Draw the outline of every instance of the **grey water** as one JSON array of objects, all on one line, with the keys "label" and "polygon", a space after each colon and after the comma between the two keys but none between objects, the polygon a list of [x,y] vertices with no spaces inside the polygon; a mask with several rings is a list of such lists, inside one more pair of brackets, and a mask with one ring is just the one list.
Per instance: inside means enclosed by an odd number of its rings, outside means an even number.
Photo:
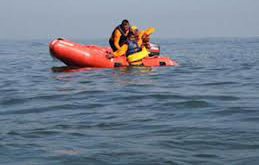
[{"label": "grey water", "polygon": [[[25,165],[83,164],[113,165],[144,164],[150,165],[165,164],[181,165],[190,164],[226,164],[230,165],[259,164],[259,38],[203,38],[199,39],[154,39],[153,43],[159,43],[161,47],[161,56],[167,56],[178,62],[181,66],[171,67],[139,67],[108,69],[90,69],[83,72],[53,72],[52,67],[66,66],[61,62],[52,59],[48,51],[48,44],[51,40],[1,40],[0,45],[0,147],[0,164]],[[105,39],[103,40],[72,40],[84,44],[109,45]]]}]

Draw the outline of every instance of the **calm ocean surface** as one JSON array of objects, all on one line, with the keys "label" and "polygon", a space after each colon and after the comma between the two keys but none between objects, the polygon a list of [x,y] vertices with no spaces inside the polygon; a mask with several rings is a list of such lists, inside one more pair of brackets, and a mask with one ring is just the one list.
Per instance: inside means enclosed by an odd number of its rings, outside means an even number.
[{"label": "calm ocean surface", "polygon": [[[48,51],[48,44],[50,40],[0,41],[0,61],[0,164],[24,165],[95,164],[100,165],[109,164],[113,165],[144,164],[150,165],[167,164],[179,165],[188,164],[198,164],[259,165],[259,38],[205,38],[203,39],[192,39],[152,40],[161,45],[161,55],[171,57],[181,65],[176,67],[96,69],[70,73],[64,72],[53,72],[52,67],[64,66],[64,64],[51,58]],[[72,40],[85,44],[107,45],[106,40]]]}]

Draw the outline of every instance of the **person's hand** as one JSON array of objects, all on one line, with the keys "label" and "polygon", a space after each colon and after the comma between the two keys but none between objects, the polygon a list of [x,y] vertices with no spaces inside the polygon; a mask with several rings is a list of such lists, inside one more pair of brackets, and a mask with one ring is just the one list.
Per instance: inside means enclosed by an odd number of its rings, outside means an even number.
[{"label": "person's hand", "polygon": [[114,54],[110,53],[105,56],[109,59],[113,58],[113,55]]}]

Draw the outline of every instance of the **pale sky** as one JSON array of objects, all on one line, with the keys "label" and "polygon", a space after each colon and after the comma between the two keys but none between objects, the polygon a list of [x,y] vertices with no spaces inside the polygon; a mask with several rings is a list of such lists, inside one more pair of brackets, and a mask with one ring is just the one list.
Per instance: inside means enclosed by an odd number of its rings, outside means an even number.
[{"label": "pale sky", "polygon": [[0,39],[52,39],[58,37],[85,39],[103,39],[108,38],[115,27],[124,19],[128,19],[132,25],[136,25],[141,29],[152,27],[156,28],[156,32],[154,33],[154,37],[159,38],[186,38],[219,37],[259,37],[259,0],[0,0]]}]

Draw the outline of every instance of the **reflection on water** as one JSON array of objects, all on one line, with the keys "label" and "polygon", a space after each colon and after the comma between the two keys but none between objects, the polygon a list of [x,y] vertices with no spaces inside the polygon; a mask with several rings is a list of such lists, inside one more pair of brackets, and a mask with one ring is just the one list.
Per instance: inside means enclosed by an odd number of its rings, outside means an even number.
[{"label": "reflection on water", "polygon": [[[120,71],[118,72],[124,74],[129,75],[145,75],[150,72],[152,71],[152,69],[151,67],[139,66],[133,66],[129,67],[120,67],[113,69],[115,72]],[[89,71],[104,70],[108,68],[99,68],[85,67],[67,66],[63,66],[59,67],[53,67],[50,69],[54,72],[85,72]]]},{"label": "reflection on water", "polygon": [[77,69],[78,69],[78,67],[68,66],[63,66],[59,67],[53,67],[50,69],[54,72],[66,72],[70,70]]},{"label": "reflection on water", "polygon": [[114,69],[112,73],[113,80],[116,87],[120,86],[135,85],[133,86],[137,85],[137,86],[153,84],[154,82],[151,75],[153,75],[155,70],[155,69],[151,67],[137,66],[131,66],[133,67],[128,67],[118,68]]},{"label": "reflection on water", "polygon": [[[90,86],[96,89],[102,88],[106,85],[107,81],[111,82],[116,88],[122,86],[131,84],[140,85],[145,85],[154,83],[150,76],[156,73],[154,68],[150,67],[141,66],[121,67],[111,69],[109,68],[91,68],[87,67],[83,68],[67,66],[63,66],[61,67],[53,67],[50,69],[54,72],[59,73],[53,77],[55,78],[53,79],[61,81],[58,85],[60,89],[61,88],[65,90],[72,89],[85,88]],[[77,82],[76,86],[72,85]],[[80,74],[74,74],[78,72]],[[110,79],[112,76],[112,80]]]},{"label": "reflection on water", "polygon": [[59,67],[53,67],[50,69],[54,72],[85,72],[95,70],[100,70],[100,68],[83,67],[72,66],[63,66]]},{"label": "reflection on water", "polygon": [[152,70],[152,68],[151,67],[139,66],[133,66],[129,67],[123,67],[116,69],[114,69],[114,73],[116,74],[119,73],[121,75],[125,75],[140,76],[145,76],[150,74]]}]

